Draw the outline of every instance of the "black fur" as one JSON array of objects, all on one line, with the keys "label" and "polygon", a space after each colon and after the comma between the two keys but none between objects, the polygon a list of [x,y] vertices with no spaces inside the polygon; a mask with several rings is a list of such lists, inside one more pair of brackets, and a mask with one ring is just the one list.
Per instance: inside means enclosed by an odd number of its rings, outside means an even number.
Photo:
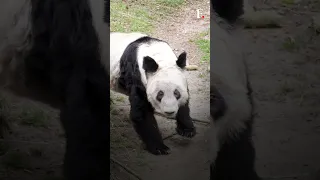
[{"label": "black fur", "polygon": [[231,23],[235,22],[238,18],[238,17],[244,13],[243,10],[243,0],[211,0],[211,4],[213,9],[217,14]]},{"label": "black fur", "polygon": [[157,155],[164,154],[168,154],[170,149],[163,143],[162,137],[159,130],[158,125],[154,116],[154,111],[152,105],[148,101],[146,95],[145,90],[144,90],[137,86],[133,85],[130,90],[131,92],[129,99],[131,106],[130,113],[130,117],[133,122],[135,130],[141,138],[145,145],[147,150],[153,154]]},{"label": "black fur", "polygon": [[252,121],[248,121],[246,124],[246,129],[238,135],[238,139],[229,139],[220,144],[220,149],[217,156],[215,162],[211,164],[210,171],[210,180],[236,180],[240,179],[253,180],[260,180],[254,169],[255,154],[255,150],[253,146],[251,137],[252,135]]},{"label": "black fur", "polygon": [[100,63],[99,46],[98,38],[92,23],[92,17],[90,7],[87,0],[32,0],[32,28],[34,44],[29,55],[25,61],[26,76],[28,80],[39,87],[43,87],[55,97],[59,103],[57,103],[61,111],[60,117],[66,136],[67,143],[64,164],[64,174],[67,179],[72,180],[106,179],[110,176],[107,172],[109,155],[109,130],[108,117],[109,101],[110,97],[109,93],[108,76]]},{"label": "black fur", "polygon": [[177,126],[176,130],[179,135],[191,138],[192,137],[194,137],[196,133],[196,129],[194,125],[191,117],[190,116],[190,112],[189,103],[188,101],[185,105],[180,107],[178,111],[176,119],[177,119]]},{"label": "black fur", "polygon": [[104,21],[108,24],[110,24],[110,0],[104,0]]},{"label": "black fur", "polygon": [[213,122],[214,120],[215,122],[220,119],[219,118],[223,116],[227,110],[227,105],[224,99],[217,89],[213,86],[211,86],[210,91],[210,113],[213,118]]},{"label": "black fur", "polygon": [[[120,60],[120,76],[118,82],[120,87],[126,90],[129,95],[129,98],[131,106],[130,117],[134,125],[135,130],[145,144],[147,150],[151,153],[156,155],[165,154],[169,154],[169,149],[164,143],[155,118],[154,115],[154,109],[150,103],[147,98],[146,90],[144,86],[141,81],[141,75],[139,70],[139,66],[137,60],[137,48],[143,43],[148,43],[151,41],[159,40],[149,37],[142,37],[128,45],[123,54]],[[187,104],[185,107],[181,107],[180,112],[177,117],[177,130],[179,134],[184,136],[193,137],[195,133],[195,129],[192,123],[192,121],[189,115],[189,108]]]},{"label": "black fur", "polygon": [[[219,142],[219,150],[215,160],[211,163],[210,170],[210,180],[235,180],[239,179],[256,180],[260,179],[255,170],[255,149],[253,145],[252,139],[253,119],[253,112],[252,110],[251,115],[245,123],[246,127],[244,130],[237,134],[236,133],[236,138],[230,137]],[[223,115],[219,114],[212,114],[215,109],[220,108],[221,104],[213,103],[210,108],[211,112],[211,116],[213,116],[215,122],[219,121]],[[253,106],[252,101],[251,93],[249,90],[248,95],[248,100]],[[223,113],[227,113],[227,109],[223,109],[226,111]],[[210,101],[215,101],[214,99],[210,99]],[[216,91],[214,92],[220,94],[220,93]],[[212,86],[211,89],[215,89]],[[247,85],[250,87],[250,84]]]},{"label": "black fur", "polygon": [[182,52],[179,56],[177,62],[176,62],[179,67],[183,69],[184,67],[185,69],[186,63],[186,59],[187,53],[186,52]]},{"label": "black fur", "polygon": [[158,64],[154,61],[154,59],[148,56],[146,56],[147,57],[144,57],[143,64],[143,68],[147,73],[151,72],[150,73],[156,72],[158,68]]}]

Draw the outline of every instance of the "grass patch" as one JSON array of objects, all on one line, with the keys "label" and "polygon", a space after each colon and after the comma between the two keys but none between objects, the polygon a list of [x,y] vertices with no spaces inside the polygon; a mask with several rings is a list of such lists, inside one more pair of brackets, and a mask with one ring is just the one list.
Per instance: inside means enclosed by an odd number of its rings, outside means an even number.
[{"label": "grass patch", "polygon": [[46,122],[47,122],[49,118],[45,112],[43,110],[39,109],[24,109],[20,114],[19,112],[18,119],[20,120],[20,124],[28,126],[38,127],[47,128],[47,126]]},{"label": "grass patch", "polygon": [[118,109],[114,108],[110,111],[111,116],[112,115],[120,115],[120,111]]},{"label": "grass patch", "polygon": [[285,50],[292,51],[296,50],[298,47],[298,46],[295,39],[291,37],[286,37],[288,38],[285,38],[282,44],[282,45]]},{"label": "grass patch", "polygon": [[200,78],[204,78],[205,76],[205,74],[201,73],[199,73],[198,77]]},{"label": "grass patch", "polygon": [[126,2],[115,0],[110,0],[110,27],[111,31],[115,32],[141,32],[148,33],[152,32],[157,22],[163,18],[170,17],[178,8],[182,6],[185,2],[184,0],[152,0],[154,1],[141,0],[137,1],[129,0]]},{"label": "grass patch", "polygon": [[291,5],[295,4],[296,1],[294,0],[283,0],[281,1],[283,5]]},{"label": "grass patch", "polygon": [[157,2],[165,6],[173,7],[177,7],[183,5],[185,2],[185,0],[157,0]]},{"label": "grass patch", "polygon": [[200,34],[197,40],[195,40],[196,45],[197,45],[203,54],[201,58],[201,62],[209,62],[210,60],[210,41],[209,39],[205,39],[205,37],[209,35],[210,31],[211,30],[209,30],[205,32]]},{"label": "grass patch", "polygon": [[116,99],[116,101],[121,102],[125,102],[125,96],[117,96]]}]

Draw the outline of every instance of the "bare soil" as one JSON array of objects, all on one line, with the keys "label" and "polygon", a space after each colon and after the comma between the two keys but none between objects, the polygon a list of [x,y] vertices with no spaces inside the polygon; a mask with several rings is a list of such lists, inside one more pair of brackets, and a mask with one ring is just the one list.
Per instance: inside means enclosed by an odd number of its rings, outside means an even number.
[{"label": "bare soil", "polygon": [[[252,2],[260,10],[271,10],[275,11],[282,16],[281,21],[282,28],[278,29],[264,29],[242,30],[243,40],[248,56],[247,60],[250,72],[250,79],[253,87],[256,104],[256,114],[255,135],[254,139],[257,150],[257,161],[256,165],[258,173],[263,177],[271,177],[279,179],[290,179],[316,180],[316,175],[320,167],[320,105],[319,77],[320,67],[319,60],[320,38],[310,26],[313,17],[319,15],[320,7],[320,1],[308,0],[294,1],[296,4],[288,4],[284,1],[270,0],[262,4],[261,1]],[[294,41],[288,41],[289,37]]]}]

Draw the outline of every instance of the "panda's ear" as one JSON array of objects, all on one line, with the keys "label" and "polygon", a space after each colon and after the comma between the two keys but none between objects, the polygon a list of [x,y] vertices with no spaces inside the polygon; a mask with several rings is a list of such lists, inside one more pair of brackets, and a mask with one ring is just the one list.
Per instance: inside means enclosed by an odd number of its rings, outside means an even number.
[{"label": "panda's ear", "polygon": [[145,58],[144,56],[143,63],[143,68],[146,72],[151,73],[156,72],[158,68],[158,65],[154,59],[148,56],[146,56]]},{"label": "panda's ear", "polygon": [[187,53],[186,52],[182,52],[179,56],[177,61],[176,62],[176,63],[179,67],[183,69],[184,67],[185,69],[186,63],[186,59]]}]

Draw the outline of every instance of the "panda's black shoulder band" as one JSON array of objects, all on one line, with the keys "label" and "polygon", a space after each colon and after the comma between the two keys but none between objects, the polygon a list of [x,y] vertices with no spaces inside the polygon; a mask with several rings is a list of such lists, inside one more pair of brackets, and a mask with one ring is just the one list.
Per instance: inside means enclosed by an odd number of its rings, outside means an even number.
[{"label": "panda's black shoulder band", "polygon": [[227,105],[224,98],[223,97],[215,87],[211,86],[210,91],[210,113],[213,118],[214,121],[220,120],[218,119],[223,116],[225,113],[227,109]]}]

